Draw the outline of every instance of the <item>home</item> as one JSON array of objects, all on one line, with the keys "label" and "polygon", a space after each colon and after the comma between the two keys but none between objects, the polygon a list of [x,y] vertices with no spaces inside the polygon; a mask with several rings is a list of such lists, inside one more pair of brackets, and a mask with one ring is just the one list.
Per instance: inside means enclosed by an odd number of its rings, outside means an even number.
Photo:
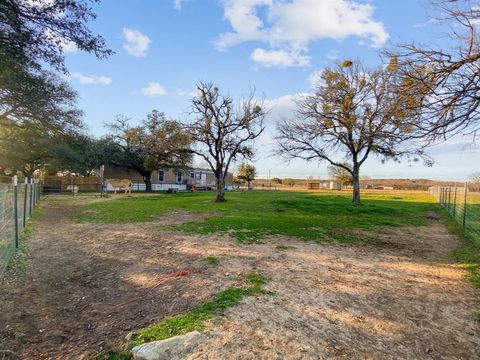
[{"label": "home", "polygon": [[[159,169],[152,172],[152,191],[158,191],[171,189],[186,190],[211,190],[216,188],[216,179],[212,170],[203,168],[191,168],[182,170],[166,169]],[[109,166],[103,167],[103,178],[108,179],[130,179],[132,182],[132,191],[146,191],[146,185],[143,176],[134,170],[121,167]],[[228,172],[225,182],[226,188],[232,188],[233,174]]]}]

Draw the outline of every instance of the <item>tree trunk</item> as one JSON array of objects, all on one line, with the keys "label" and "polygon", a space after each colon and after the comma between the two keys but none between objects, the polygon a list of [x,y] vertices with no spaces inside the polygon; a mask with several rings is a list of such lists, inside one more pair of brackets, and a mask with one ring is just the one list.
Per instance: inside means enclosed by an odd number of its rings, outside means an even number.
[{"label": "tree trunk", "polygon": [[33,177],[33,175],[34,171],[30,171],[24,170],[23,173],[24,177],[30,182]]},{"label": "tree trunk", "polygon": [[222,202],[226,201],[225,198],[225,180],[222,178],[217,178],[216,185],[217,185],[217,189],[216,202]]},{"label": "tree trunk", "polygon": [[352,203],[356,204],[360,204],[361,203],[360,192],[360,181],[359,172],[360,168],[358,164],[354,164],[353,169],[353,173],[352,178],[353,186]]},{"label": "tree trunk", "polygon": [[152,192],[152,180],[151,173],[149,174],[144,176],[144,180],[146,187],[146,191],[148,192]]}]

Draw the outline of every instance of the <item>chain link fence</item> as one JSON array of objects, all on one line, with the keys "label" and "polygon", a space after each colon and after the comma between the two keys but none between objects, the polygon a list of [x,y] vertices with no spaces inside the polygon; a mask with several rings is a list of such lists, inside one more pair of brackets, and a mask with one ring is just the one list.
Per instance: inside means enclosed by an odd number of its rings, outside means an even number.
[{"label": "chain link fence", "polygon": [[37,205],[40,198],[41,187],[39,182],[33,183],[26,183],[15,185],[12,183],[8,184],[0,183],[0,275],[4,272],[12,255],[19,246],[19,239],[22,232],[25,228],[27,221],[32,215],[34,209]]},{"label": "chain link fence", "polygon": [[430,194],[434,196],[442,207],[444,207],[447,211],[463,228],[466,234],[477,240],[480,240],[480,192],[467,184],[462,187],[449,187],[435,186],[430,188]]}]

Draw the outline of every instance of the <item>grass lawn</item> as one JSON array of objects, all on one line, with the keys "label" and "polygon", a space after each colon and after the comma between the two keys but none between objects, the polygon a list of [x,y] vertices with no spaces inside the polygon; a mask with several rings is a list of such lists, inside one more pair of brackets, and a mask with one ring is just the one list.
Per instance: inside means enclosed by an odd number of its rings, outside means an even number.
[{"label": "grass lawn", "polygon": [[214,203],[214,193],[194,193],[162,194],[118,199],[91,204],[85,208],[78,218],[78,222],[99,222],[116,223],[153,221],[161,218],[164,214],[179,211],[212,214],[206,220],[189,222],[174,227],[178,230],[192,233],[205,234],[227,232],[241,241],[255,241],[267,235],[282,235],[301,238],[306,240],[323,241],[335,240],[345,242],[369,241],[351,236],[341,230],[356,229],[374,229],[386,226],[419,225],[426,224],[426,213],[439,208],[427,193],[413,192],[363,192],[363,205],[351,205],[349,193],[328,193],[265,191],[253,191],[251,192],[228,192],[226,203]]}]

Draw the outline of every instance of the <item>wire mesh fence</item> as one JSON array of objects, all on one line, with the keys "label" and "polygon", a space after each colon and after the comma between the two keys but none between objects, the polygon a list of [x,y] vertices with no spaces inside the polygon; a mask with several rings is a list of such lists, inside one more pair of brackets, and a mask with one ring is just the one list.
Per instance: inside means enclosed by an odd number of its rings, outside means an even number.
[{"label": "wire mesh fence", "polygon": [[41,187],[39,182],[15,185],[12,183],[10,184],[0,183],[0,276],[6,268],[11,257],[15,250],[19,245],[19,239],[25,227],[28,220],[32,215],[34,209],[37,205],[40,198]]},{"label": "wire mesh fence", "polygon": [[480,240],[480,192],[467,184],[462,187],[448,187],[436,186],[430,188],[430,194],[434,196],[442,207],[444,207],[447,211],[463,228],[467,235],[477,240]]}]

